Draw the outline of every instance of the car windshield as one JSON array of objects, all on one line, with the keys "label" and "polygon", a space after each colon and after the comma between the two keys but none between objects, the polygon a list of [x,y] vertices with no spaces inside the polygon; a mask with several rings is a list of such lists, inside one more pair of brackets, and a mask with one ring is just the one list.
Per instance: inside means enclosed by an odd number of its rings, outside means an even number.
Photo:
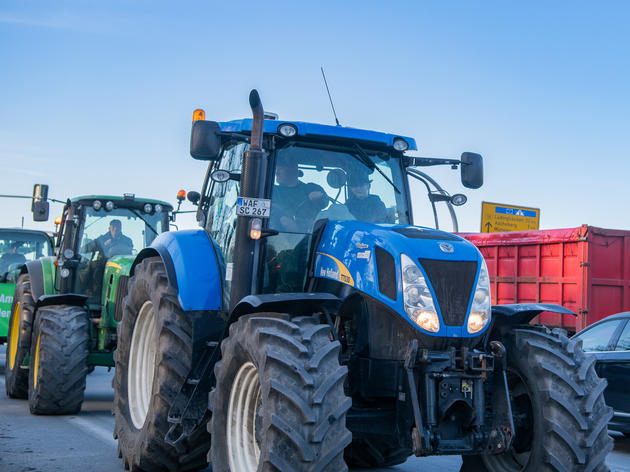
[{"label": "car windshield", "polygon": [[87,207],[80,247],[80,252],[84,254],[99,252],[107,258],[117,255],[134,255],[144,248],[150,245],[157,235],[166,230],[164,214],[154,212],[147,214],[141,210],[125,208],[116,208],[111,211],[107,211],[103,208],[96,210],[92,207]]},{"label": "car windshield", "polygon": [[0,275],[5,273],[10,270],[12,265],[16,264],[20,264],[43,257],[52,255],[52,250],[49,238],[43,234],[16,231],[0,232]]},{"label": "car windshield", "polygon": [[375,223],[394,223],[407,224],[409,219],[404,192],[404,183],[399,159],[384,152],[376,152],[359,148],[344,150],[294,143],[277,150],[276,170],[272,196],[272,205],[270,217],[270,228],[287,233],[309,233],[316,220],[325,218],[333,220],[357,220]]}]

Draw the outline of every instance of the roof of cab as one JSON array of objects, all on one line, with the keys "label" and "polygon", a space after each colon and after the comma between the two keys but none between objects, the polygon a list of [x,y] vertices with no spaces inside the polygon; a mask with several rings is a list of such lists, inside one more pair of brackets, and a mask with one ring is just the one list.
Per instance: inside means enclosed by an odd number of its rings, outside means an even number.
[{"label": "roof of cab", "polygon": [[128,199],[123,196],[101,195],[86,195],[82,196],[78,196],[71,199],[71,202],[77,202],[83,200],[100,200],[123,201],[132,201],[145,203],[158,204],[171,208],[173,207],[170,203],[163,201],[154,199],[138,197],[134,196],[134,199]]},{"label": "roof of cab", "polygon": [[[291,124],[297,127],[299,137],[325,137],[345,139],[359,141],[392,147],[395,138],[403,138],[409,145],[409,150],[417,150],[416,142],[414,138],[393,134],[360,129],[340,126],[334,126],[314,123],[295,121],[271,120],[264,120],[264,133],[277,134],[279,126],[283,124]],[[252,118],[217,123],[223,132],[251,132],[252,126]]]}]

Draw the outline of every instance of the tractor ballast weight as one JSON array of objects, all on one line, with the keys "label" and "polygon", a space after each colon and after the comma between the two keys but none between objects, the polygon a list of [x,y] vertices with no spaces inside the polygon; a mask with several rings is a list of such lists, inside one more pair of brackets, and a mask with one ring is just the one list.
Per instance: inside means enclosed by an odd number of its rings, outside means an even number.
[{"label": "tractor ballast weight", "polygon": [[[412,225],[408,177],[419,179],[427,188],[434,215],[436,201],[447,204],[456,226],[451,196],[427,175],[408,166],[448,165],[462,168],[462,185],[478,189],[483,181],[481,155],[465,152],[460,160],[411,157],[403,153],[416,148],[412,138],[343,127],[266,119],[257,92],[249,94],[254,118],[220,123],[197,121],[192,125],[191,156],[210,162],[199,200],[198,218],[205,229],[161,235],[134,263],[119,336],[114,409],[119,450],[129,470],[187,470],[205,465],[205,451],[216,472],[277,469],[283,471],[345,471],[347,466],[375,467],[399,464],[410,455],[462,454],[464,471],[600,469],[612,445],[605,426],[611,413],[601,397],[606,382],[599,379],[576,341],[569,340],[564,332],[527,324],[540,312],[572,313],[561,306],[545,304],[490,306],[489,278],[482,255],[470,242],[448,232]],[[370,213],[357,208],[355,186],[377,187],[379,192]],[[282,186],[304,188],[305,204],[280,195]],[[156,361],[145,372],[134,359],[150,356]],[[318,206],[306,226],[303,221],[315,202]],[[158,354],[142,349],[149,344],[161,346]],[[155,332],[143,328],[148,319],[157,327]],[[281,208],[295,211],[277,216]]]}]

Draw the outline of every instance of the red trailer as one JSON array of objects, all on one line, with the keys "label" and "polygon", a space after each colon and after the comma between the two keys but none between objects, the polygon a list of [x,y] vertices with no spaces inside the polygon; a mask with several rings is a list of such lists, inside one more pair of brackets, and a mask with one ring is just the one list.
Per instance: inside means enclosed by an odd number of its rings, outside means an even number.
[{"label": "red trailer", "polygon": [[575,332],[613,313],[630,310],[630,231],[605,229],[584,225],[578,228],[497,233],[459,233],[479,248],[485,258],[491,278],[493,304],[530,303],[536,302],[561,304],[578,314],[577,320],[574,316],[544,313],[535,321],[546,325],[563,327],[570,332]]}]

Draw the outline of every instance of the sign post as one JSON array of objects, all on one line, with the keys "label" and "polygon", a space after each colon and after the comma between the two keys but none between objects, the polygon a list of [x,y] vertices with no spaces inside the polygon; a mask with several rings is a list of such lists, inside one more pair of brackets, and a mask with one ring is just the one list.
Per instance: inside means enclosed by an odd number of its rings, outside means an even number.
[{"label": "sign post", "polygon": [[512,231],[539,230],[540,209],[513,205],[487,202],[482,202],[481,229],[481,233],[507,232]]}]

